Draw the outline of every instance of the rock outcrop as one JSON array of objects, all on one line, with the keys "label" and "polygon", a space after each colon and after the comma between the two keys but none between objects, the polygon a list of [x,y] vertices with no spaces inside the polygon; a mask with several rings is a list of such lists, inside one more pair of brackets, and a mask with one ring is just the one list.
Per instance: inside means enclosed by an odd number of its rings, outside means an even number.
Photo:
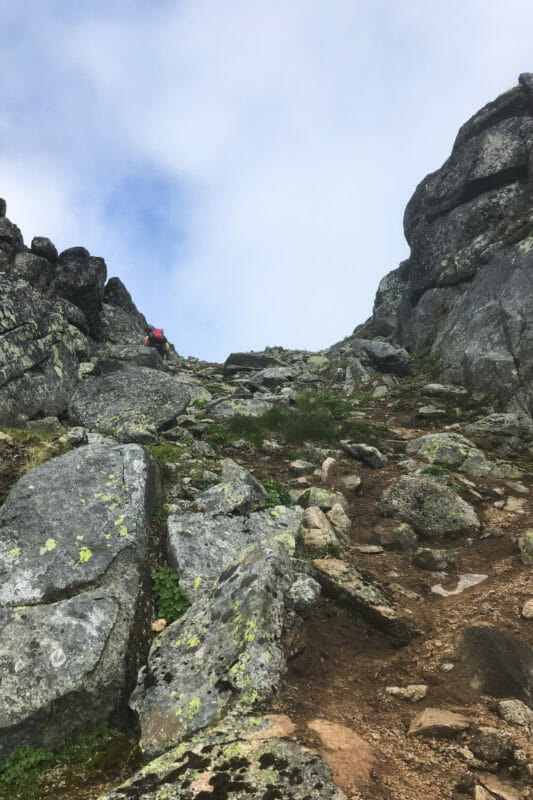
[{"label": "rock outcrop", "polygon": [[387,336],[413,353],[430,347],[445,379],[495,395],[503,408],[532,415],[533,327],[533,215],[531,161],[533,142],[533,74],[522,74],[517,86],[484,107],[460,129],[450,157],[440,169],[424,178],[407,206],[404,221],[405,234],[411,249],[410,258],[382,280],[374,303],[373,328],[376,335]]}]

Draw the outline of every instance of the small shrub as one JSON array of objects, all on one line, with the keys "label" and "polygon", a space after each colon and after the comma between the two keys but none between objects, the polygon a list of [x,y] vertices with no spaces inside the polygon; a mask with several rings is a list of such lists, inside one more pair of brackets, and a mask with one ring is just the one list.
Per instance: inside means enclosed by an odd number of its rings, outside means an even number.
[{"label": "small shrub", "polygon": [[267,479],[262,483],[267,493],[268,498],[267,503],[268,507],[272,507],[280,505],[291,505],[292,499],[289,491],[278,479]]},{"label": "small shrub", "polygon": [[41,748],[33,750],[27,746],[22,746],[9,756],[5,761],[0,764],[0,788],[2,792],[2,797],[8,798],[22,796],[21,794],[28,785],[34,782],[39,773],[54,766],[57,762],[56,756],[52,753]]},{"label": "small shrub", "polygon": [[166,619],[167,625],[179,618],[185,612],[189,605],[189,601],[186,592],[181,588],[178,574],[171,568],[167,566],[163,566],[152,572],[153,590],[157,613],[158,617]]}]

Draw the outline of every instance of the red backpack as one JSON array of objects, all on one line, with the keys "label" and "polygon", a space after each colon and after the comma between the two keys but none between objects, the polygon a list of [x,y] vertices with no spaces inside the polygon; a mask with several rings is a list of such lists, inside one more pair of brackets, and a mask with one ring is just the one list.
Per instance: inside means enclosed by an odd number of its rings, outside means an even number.
[{"label": "red backpack", "polygon": [[160,343],[162,342],[164,337],[163,330],[164,329],[154,328],[150,335],[151,340],[156,343]]}]

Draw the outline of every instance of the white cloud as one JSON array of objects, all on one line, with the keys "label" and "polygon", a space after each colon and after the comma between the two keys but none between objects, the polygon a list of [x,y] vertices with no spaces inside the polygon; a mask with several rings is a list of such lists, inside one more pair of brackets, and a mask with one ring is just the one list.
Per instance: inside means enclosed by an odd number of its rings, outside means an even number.
[{"label": "white cloud", "polygon": [[[321,348],[344,336],[369,315],[378,280],[408,254],[400,229],[403,209],[417,183],[448,156],[457,128],[482,105],[516,83],[518,72],[528,70],[533,9],[526,0],[432,0],[372,0],[290,0],[187,0],[155,3],[69,4],[44,0],[31,24],[20,29],[20,21],[33,5],[22,2],[20,14],[0,10],[4,31],[19,25],[21,44],[0,49],[0,70],[11,78],[3,87],[1,188],[13,220],[34,232],[51,236],[60,247],[83,244],[107,259],[110,274],[120,274],[147,318],[162,323],[180,351],[221,360],[230,350],[258,348],[270,343]],[[159,202],[164,227],[125,212],[110,218],[109,204],[130,175],[163,175],[168,189]]]}]

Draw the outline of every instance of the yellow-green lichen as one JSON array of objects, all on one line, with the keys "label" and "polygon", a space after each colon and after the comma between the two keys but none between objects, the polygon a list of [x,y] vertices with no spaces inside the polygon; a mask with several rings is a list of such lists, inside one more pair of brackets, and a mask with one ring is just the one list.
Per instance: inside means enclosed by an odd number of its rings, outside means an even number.
[{"label": "yellow-green lichen", "polygon": [[91,550],[86,547],[84,547],[79,551],[79,555],[80,563],[86,563],[91,558],[93,554],[92,554]]}]

